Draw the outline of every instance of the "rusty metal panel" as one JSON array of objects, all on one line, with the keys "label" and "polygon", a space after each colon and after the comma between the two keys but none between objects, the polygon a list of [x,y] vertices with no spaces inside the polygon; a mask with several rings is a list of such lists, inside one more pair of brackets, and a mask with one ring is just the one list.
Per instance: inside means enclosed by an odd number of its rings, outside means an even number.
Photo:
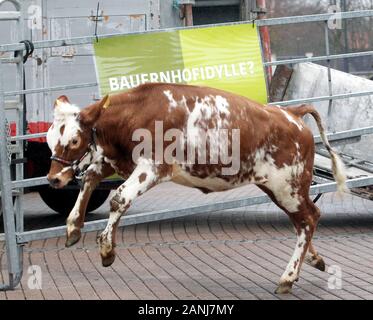
[{"label": "rusty metal panel", "polygon": [[269,94],[270,102],[284,101],[283,100],[284,96],[286,92],[287,87],[290,81],[292,73],[293,73],[293,69],[285,65],[280,65],[282,66],[277,66],[270,85],[270,90]]}]

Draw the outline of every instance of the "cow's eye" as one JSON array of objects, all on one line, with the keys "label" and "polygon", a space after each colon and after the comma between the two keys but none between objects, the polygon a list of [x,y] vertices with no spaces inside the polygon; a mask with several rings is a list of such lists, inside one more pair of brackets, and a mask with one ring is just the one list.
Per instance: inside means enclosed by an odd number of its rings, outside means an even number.
[{"label": "cow's eye", "polygon": [[78,141],[77,139],[73,139],[72,142],[73,145],[75,145],[79,142]]}]

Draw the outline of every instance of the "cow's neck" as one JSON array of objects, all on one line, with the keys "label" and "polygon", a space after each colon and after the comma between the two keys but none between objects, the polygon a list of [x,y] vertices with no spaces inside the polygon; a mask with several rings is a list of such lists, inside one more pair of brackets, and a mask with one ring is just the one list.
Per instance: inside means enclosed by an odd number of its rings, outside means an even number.
[{"label": "cow's neck", "polygon": [[[132,156],[131,157],[130,145],[132,134],[131,135],[130,121],[132,113],[126,106],[112,106],[103,110],[94,110],[100,114],[97,119],[92,125],[91,129],[95,127],[96,133],[97,145],[102,148],[105,158],[120,160],[127,169],[128,165],[127,162],[131,162]],[[94,105],[90,107],[97,109],[99,105]],[[129,124],[124,127],[123,123]]]}]

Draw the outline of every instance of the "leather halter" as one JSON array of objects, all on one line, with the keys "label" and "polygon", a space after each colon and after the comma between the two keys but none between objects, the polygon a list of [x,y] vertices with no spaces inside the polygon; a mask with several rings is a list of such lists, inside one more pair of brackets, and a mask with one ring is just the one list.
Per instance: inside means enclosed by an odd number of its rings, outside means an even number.
[{"label": "leather halter", "polygon": [[[58,162],[64,165],[65,166],[70,167],[74,172],[75,178],[78,179],[82,179],[91,163],[90,163],[86,165],[81,169],[79,167],[80,163],[90,154],[91,154],[93,150],[97,152],[97,146],[96,141],[97,139],[96,128],[93,127],[91,130],[91,142],[88,144],[86,152],[78,159],[74,160],[68,160],[58,157],[54,155],[51,156],[50,159]],[[91,160],[92,162],[92,157]]]}]

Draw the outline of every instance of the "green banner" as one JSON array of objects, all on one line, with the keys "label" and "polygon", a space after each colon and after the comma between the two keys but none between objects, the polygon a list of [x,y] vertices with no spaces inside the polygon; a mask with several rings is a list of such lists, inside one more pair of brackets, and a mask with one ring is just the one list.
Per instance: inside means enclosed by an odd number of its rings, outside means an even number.
[{"label": "green banner", "polygon": [[94,43],[95,56],[98,80],[101,94],[124,91],[146,82],[163,82],[195,84],[218,88],[242,95],[262,103],[267,103],[267,93],[258,30],[256,26],[251,24],[239,24],[241,25],[219,26],[177,30],[128,35],[102,39]]}]

